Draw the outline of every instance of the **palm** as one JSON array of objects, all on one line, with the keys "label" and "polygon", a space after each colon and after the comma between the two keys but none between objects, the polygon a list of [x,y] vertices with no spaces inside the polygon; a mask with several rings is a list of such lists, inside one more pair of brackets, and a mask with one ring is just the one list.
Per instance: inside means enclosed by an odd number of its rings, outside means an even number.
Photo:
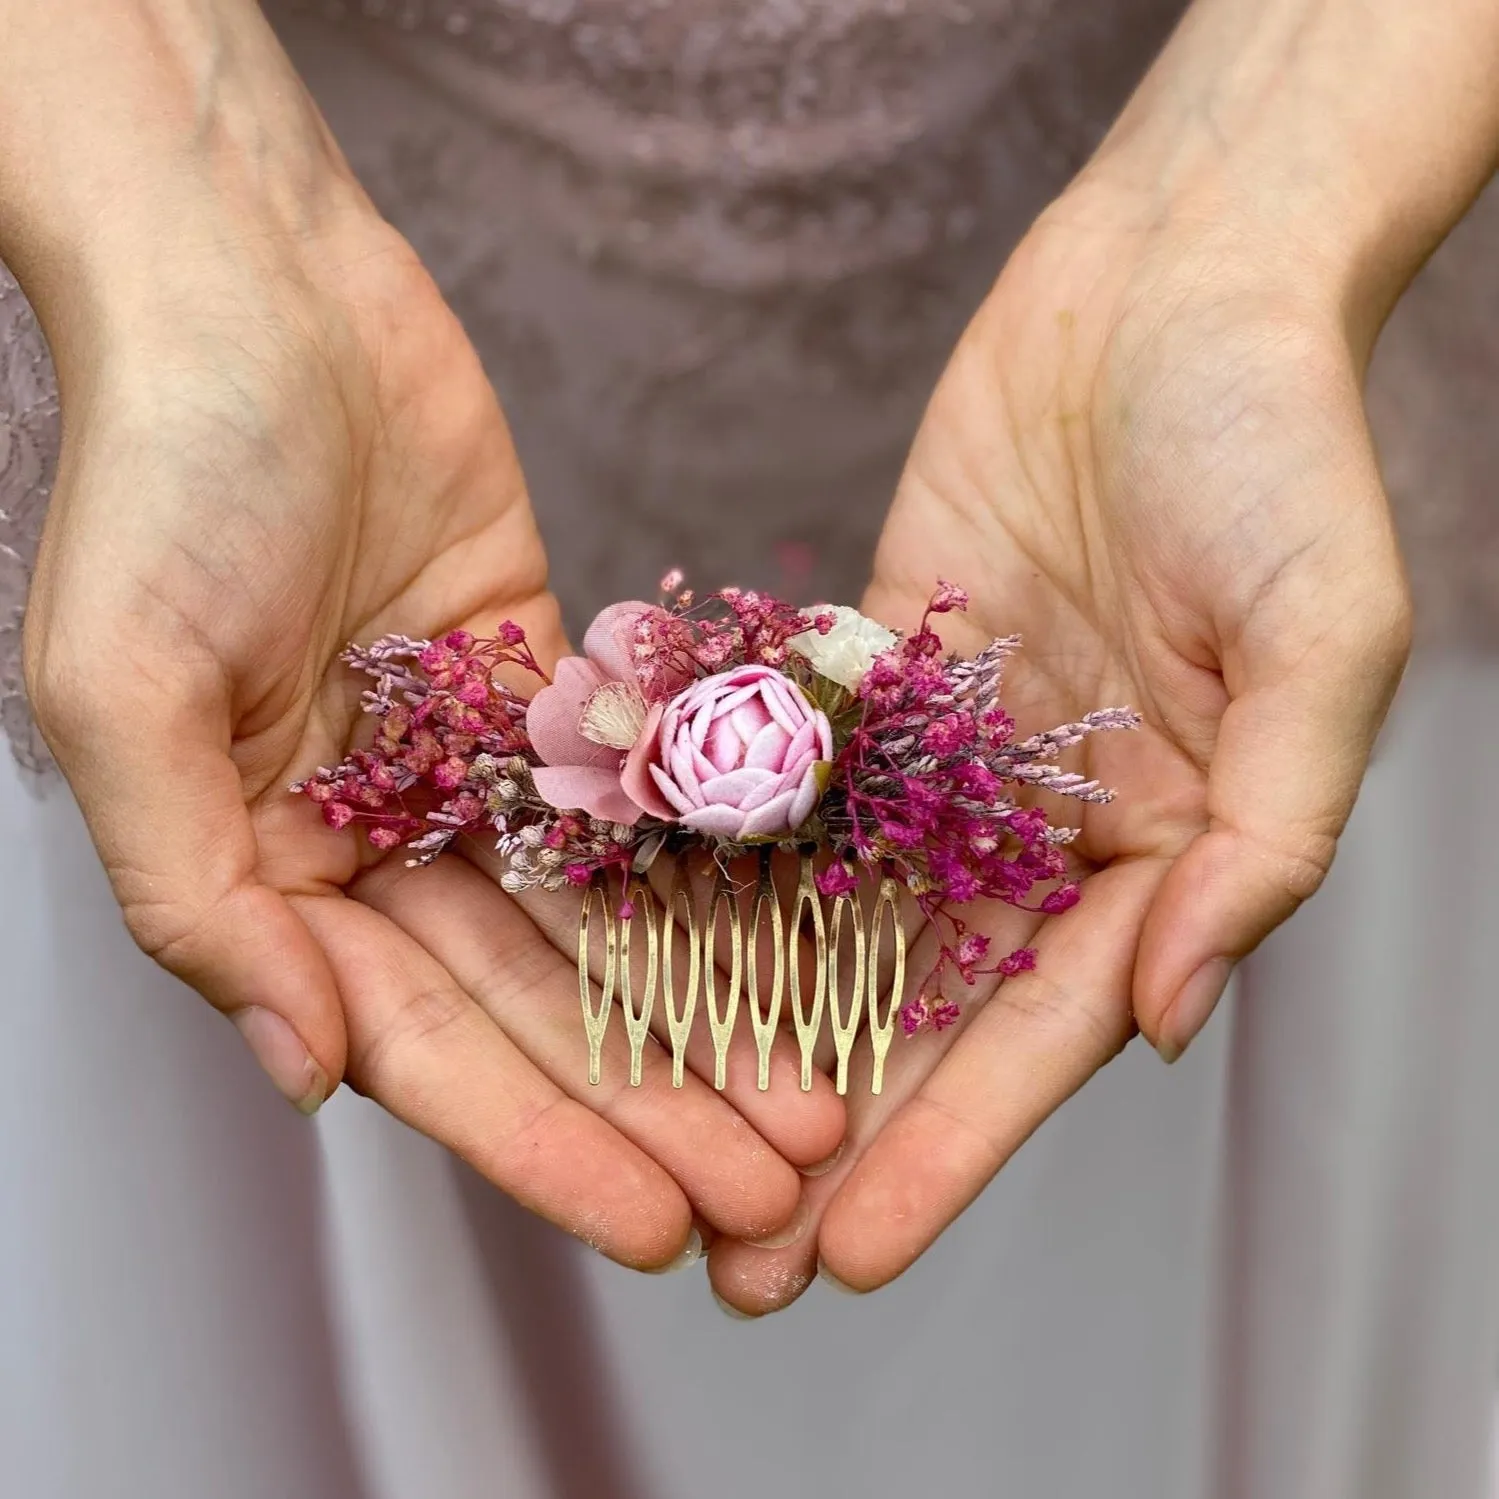
[{"label": "palm", "polygon": [[[346,640],[521,621],[544,660],[565,646],[514,452],[495,399],[461,330],[401,240],[364,222],[329,291],[286,294],[251,262],[217,267],[213,315],[187,327],[164,316],[130,352],[151,368],[128,411],[111,404],[94,419],[63,505],[120,558],[108,601],[88,600],[113,634],[122,615],[133,680],[163,690],[143,719],[131,796],[145,799],[137,842],[94,818],[114,883],[138,940],[230,1013],[266,1008],[286,1018],[334,1083],[340,1076],[444,1143],[531,1207],[633,1264],[660,1263],[682,1246],[693,1213],[729,1233],[764,1233],[796,1204],[796,1173],[717,1093],[696,1083],[679,1099],[662,1094],[657,1056],[645,1090],[587,1090],[575,974],[558,913],[534,901],[524,910],[475,868],[456,860],[410,874],[400,854],[381,861],[352,831],[334,832],[285,788],[292,779],[341,758],[362,728],[358,681],[337,659]],[[31,629],[56,658],[81,653],[76,550],[56,542],[39,583]],[[830,1149],[839,1113],[823,1095],[760,1116],[771,1143],[812,1160]],[[108,507],[87,459],[110,460],[111,482],[166,494],[153,525]],[[41,716],[85,802],[91,773],[44,690]],[[197,879],[164,900],[182,868]]]},{"label": "palm", "polygon": [[[1072,720],[1095,707],[1128,703],[1146,715],[1140,733],[1092,738],[1078,767],[1120,790],[1111,806],[1059,809],[1083,830],[1073,850],[1089,880],[1081,906],[1045,925],[1006,908],[982,915],[999,942],[1036,941],[1039,971],[969,1000],[961,1026],[897,1049],[885,1093],[850,1105],[850,1147],[834,1172],[814,1184],[821,1253],[845,1280],[878,1286],[912,1261],[1040,1122],[1127,1042],[1138,1023],[1168,1056],[1177,1049],[1171,1004],[1206,958],[1240,956],[1318,883],[1402,660],[1404,597],[1396,553],[1365,437],[1352,358],[1311,310],[1261,295],[1252,263],[1237,274],[1207,235],[1124,227],[1078,193],[1055,206],[1026,240],[961,342],[930,404],[887,523],[865,608],[897,625],[913,625],[937,577],[966,586],[973,608],[945,622],[945,643],[965,652],[1012,631],[1026,639],[1007,681],[1007,700],[1024,730]],[[809,1256],[810,1244],[775,1256],[740,1246],[714,1251],[720,1293],[754,1311],[780,1305],[788,1258]],[[1344,733],[1341,761],[1323,751],[1330,722]]]}]

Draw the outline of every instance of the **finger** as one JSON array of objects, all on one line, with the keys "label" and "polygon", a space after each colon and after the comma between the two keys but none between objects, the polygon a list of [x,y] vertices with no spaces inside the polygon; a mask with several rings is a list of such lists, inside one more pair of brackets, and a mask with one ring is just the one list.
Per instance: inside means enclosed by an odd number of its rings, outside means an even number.
[{"label": "finger", "polygon": [[261,879],[258,849],[238,771],[230,756],[230,691],[215,667],[178,660],[133,660],[123,705],[118,671],[56,639],[32,649],[27,683],[40,725],[74,791],[133,938],[140,947],[233,1020],[280,1091],[305,1112],[313,1112],[342,1077],[346,1042],[338,991],[329,963],[285,896]]},{"label": "finger", "polygon": [[897,1104],[894,1098],[860,1096],[849,1109],[849,1134],[841,1150],[825,1169],[804,1179],[798,1207],[782,1229],[755,1242],[727,1237],[716,1240],[708,1254],[708,1278],[714,1298],[732,1317],[755,1318],[783,1310],[798,1300],[816,1278],[818,1267],[818,1235],[825,1212],[856,1163]]},{"label": "finger", "polygon": [[1140,926],[1166,869],[1162,861],[1143,860],[1111,867],[1091,878],[1082,904],[1047,923],[1037,941],[1037,970],[1006,980],[932,1072],[873,1139],[825,1211],[819,1235],[819,1253],[829,1274],[851,1290],[871,1291],[902,1273],[966,1207],[1035,1128],[1124,1047],[1132,1032],[1128,992]]},{"label": "finger", "polygon": [[350,894],[387,917],[442,965],[544,1075],[570,1096],[594,1111],[671,1173],[706,1222],[728,1234],[759,1236],[786,1223],[797,1204],[798,1174],[711,1089],[690,1075],[680,1090],[673,1087],[670,1058],[654,1043],[647,1045],[640,1086],[629,1085],[629,1046],[619,1025],[606,1031],[603,1081],[595,1087],[588,1082],[588,1046],[578,1007],[576,965],[563,958],[526,916],[490,879],[464,860],[440,860],[430,868],[408,869],[398,860],[388,860],[352,885]]},{"label": "finger", "polygon": [[[1202,1028],[1223,991],[1234,963],[1249,953],[1319,887],[1329,868],[1408,654],[1410,614],[1398,572],[1369,563],[1346,585],[1319,564],[1313,577],[1288,585],[1293,597],[1277,600],[1272,618],[1259,623],[1225,674],[1234,697],[1224,714],[1210,764],[1207,807],[1210,824],[1177,859],[1146,922],[1134,985],[1134,1005],[1140,1027],[1167,1060],[1173,1060]],[[1319,635],[1307,639],[1306,619],[1330,619]],[[1294,596],[1303,589],[1316,592],[1316,602]]]},{"label": "finger", "polygon": [[[770,1089],[758,1089],[758,1060],[748,1016],[741,1012],[729,1049],[724,1096],[753,1129],[793,1165],[810,1164],[830,1156],[843,1135],[844,1115],[842,1104],[825,1076],[815,1075],[811,1091],[801,1091],[799,1053],[786,1035],[776,1036],[770,1050]],[[574,892],[551,894],[537,889],[518,894],[515,901],[561,953],[576,955],[580,897]],[[713,1079],[715,1058],[702,994],[685,1051],[686,1064],[700,1079]],[[503,869],[493,851],[471,840],[464,853],[496,880]],[[674,924],[675,972],[686,973],[688,956],[685,934]],[[652,1022],[659,1034],[665,1034],[664,1006],[657,1006]],[[726,988],[727,979],[719,978],[720,988]]]},{"label": "finger", "polygon": [[682,1252],[691,1232],[691,1205],[667,1172],[596,1114],[566,1096],[535,1068],[435,959],[382,915],[341,896],[294,897],[294,903],[327,952],[344,990],[349,996],[349,1081],[403,1121],[447,1147],[515,1200],[619,1262],[637,1268],[665,1267]]},{"label": "finger", "polygon": [[[720,1240],[709,1257],[709,1278],[715,1297],[732,1315],[757,1316],[785,1308],[801,1295],[817,1273],[820,1226],[826,1210],[886,1124],[919,1090],[999,988],[999,975],[988,975],[962,994],[963,1005],[957,1025],[937,1033],[898,1038],[887,1056],[881,1093],[868,1091],[874,1062],[868,1044],[856,1046],[850,1065],[849,1128],[843,1149],[826,1170],[805,1182],[801,1212],[793,1221],[793,1228],[759,1244]],[[989,937],[997,954],[1030,944],[1043,918],[996,901],[965,907],[964,918],[971,930]],[[908,972],[916,976],[930,971],[939,951],[940,937],[928,926],[918,932],[912,944]],[[887,974],[881,976],[881,989],[890,1003]]]}]

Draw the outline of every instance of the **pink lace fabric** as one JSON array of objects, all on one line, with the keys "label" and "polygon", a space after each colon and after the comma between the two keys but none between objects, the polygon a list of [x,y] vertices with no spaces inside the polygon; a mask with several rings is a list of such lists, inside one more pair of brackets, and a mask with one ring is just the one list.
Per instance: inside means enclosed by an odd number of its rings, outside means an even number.
[{"label": "pink lace fabric", "polygon": [[49,763],[47,753],[27,710],[21,671],[21,630],[25,599],[56,466],[61,429],[56,383],[45,345],[30,307],[4,266],[0,263],[0,723],[22,767],[40,773]]},{"label": "pink lace fabric", "polygon": [[[679,563],[702,583],[772,584],[801,596],[857,598],[888,497],[926,397],[967,317],[1029,221],[1081,163],[1174,23],[1182,0],[1124,0],[1101,6],[1020,0],[285,0],[266,6],[363,182],[426,261],[473,338],[507,408],[552,560],[554,584],[574,619]],[[1370,410],[1409,553],[1425,638],[1499,645],[1499,514],[1487,478],[1499,468],[1499,427],[1485,413],[1499,374],[1499,197],[1490,192],[1424,274],[1394,319],[1371,376]],[[42,763],[20,699],[17,625],[57,444],[57,406],[39,334],[9,282],[0,294],[0,714],[25,763]]]},{"label": "pink lace fabric", "polygon": [[478,347],[511,420],[566,612],[576,620],[677,564],[697,580],[775,586],[796,597],[857,597],[911,434],[954,343],[1017,236],[1080,162],[1174,21],[1181,0],[1141,0],[1116,10],[1039,0],[369,0],[360,4],[271,7],[289,48],[371,196],[417,247]]}]

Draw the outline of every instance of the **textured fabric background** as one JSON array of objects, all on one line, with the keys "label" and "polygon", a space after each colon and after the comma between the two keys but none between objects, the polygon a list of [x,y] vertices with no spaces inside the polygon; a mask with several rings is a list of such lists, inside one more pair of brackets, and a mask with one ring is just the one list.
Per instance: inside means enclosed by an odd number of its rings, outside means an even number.
[{"label": "textured fabric background", "polygon": [[[959,331],[1023,228],[1080,164],[1171,27],[1178,0],[1079,6],[1044,1],[762,0],[730,6],[708,0],[368,0],[361,6],[269,6],[342,144],[381,208],[413,241],[464,321],[497,384],[518,439],[564,603],[574,621],[679,563],[700,581],[776,584],[805,597],[858,597],[885,505],[927,395]],[[1499,370],[1499,193],[1489,193],[1428,268],[1397,313],[1375,362],[1369,404],[1416,583],[1424,639],[1499,646],[1499,426],[1489,417]],[[36,331],[11,282],[0,280],[0,716],[28,764],[37,757],[18,699],[17,619],[57,441],[57,406]]]}]

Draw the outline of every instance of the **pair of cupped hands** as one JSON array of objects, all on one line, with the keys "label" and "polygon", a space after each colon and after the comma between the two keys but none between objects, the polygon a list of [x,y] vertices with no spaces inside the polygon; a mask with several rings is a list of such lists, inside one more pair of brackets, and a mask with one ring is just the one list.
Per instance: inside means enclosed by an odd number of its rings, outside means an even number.
[{"label": "pair of cupped hands", "polygon": [[332,149],[296,190],[267,189],[264,170],[179,176],[155,257],[102,270],[50,329],[62,381],[66,445],[28,619],[28,679],[39,723],[75,790],[136,942],[234,1021],[280,1090],[310,1113],[343,1081],[452,1150],[502,1190],[626,1266],[659,1270],[706,1250],[712,1289],[729,1308],[756,1316],[793,1302],[818,1270],[855,1291],[875,1289],[909,1267],[1044,1119],[1140,1032],[1169,1062],[1199,1032],[1236,962],[1316,888],[1326,871],[1408,649],[1409,605],[1359,394],[1368,341],[1348,329],[1338,278],[1204,180],[1158,190],[1096,162],[1029,231],[958,345],[914,441],[861,608],[893,627],[911,627],[939,577],[967,588],[972,610],[941,622],[947,646],[968,653],[999,633],[1025,636],[1008,690],[1020,726],[1050,726],[1106,704],[1137,707],[1145,727],[1092,741],[1081,768],[1119,789],[1115,804],[1084,810],[1075,855],[1088,876],[1081,905],[1044,925],[1005,907],[976,915],[1002,949],[1034,942],[1037,970],[967,992],[959,1025],[894,1046],[882,1094],[797,1086],[794,1045],[778,1050],[772,1088],[760,1093],[745,1027],[722,1095],[700,1050],[679,1092],[661,1047],[631,1089],[615,1023],[601,1086],[589,1086],[575,972],[576,897],[502,894],[494,852],[480,843],[418,871],[328,826],[287,784],[340,757],[361,731],[360,681],[337,660],[345,641],[521,622],[545,664],[569,652],[523,478],[499,405],[469,342],[410,248],[373,210]]}]

